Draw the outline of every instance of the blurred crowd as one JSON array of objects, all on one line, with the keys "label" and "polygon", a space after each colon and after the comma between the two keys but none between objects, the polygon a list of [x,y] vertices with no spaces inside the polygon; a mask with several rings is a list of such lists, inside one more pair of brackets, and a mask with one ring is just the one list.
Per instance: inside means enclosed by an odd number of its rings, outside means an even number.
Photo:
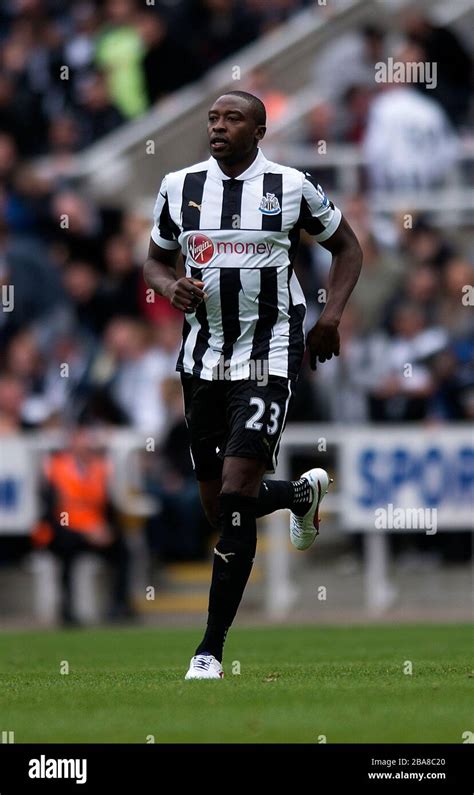
[{"label": "blurred crowd", "polygon": [[158,100],[189,82],[195,81],[216,63],[287,19],[292,13],[309,4],[308,0],[176,0],[80,0],[74,3],[61,0],[5,0],[0,9],[0,128],[14,138],[19,155],[35,155],[52,152],[62,155],[78,151],[130,119],[140,116]]},{"label": "blurred crowd", "polygon": [[[363,271],[340,325],[341,356],[321,366],[315,385],[323,416],[338,422],[395,422],[424,421],[433,423],[474,419],[474,334],[472,286],[474,282],[473,264],[460,246],[421,217],[413,219],[410,215],[400,217],[398,244],[391,248],[382,246],[370,229],[370,205],[358,196],[347,200],[344,210],[360,241],[364,256]],[[308,271],[324,284],[328,261],[312,248]]]},{"label": "blurred crowd", "polygon": [[[200,555],[203,529],[189,527],[190,542],[178,536],[184,514],[201,521],[189,457],[175,364],[181,336],[182,316],[165,299],[148,294],[141,273],[151,229],[151,216],[103,207],[81,194],[68,177],[68,164],[76,152],[144,111],[166,94],[195,79],[226,56],[284,21],[308,3],[295,0],[180,0],[149,5],[128,0],[89,1],[66,4],[58,0],[10,0],[2,5],[0,16],[0,276],[3,310],[0,314],[0,436],[26,429],[44,429],[81,424],[128,427],[154,435],[160,450],[148,466],[149,490],[166,508],[167,523],[151,540],[164,555],[171,535],[175,543],[169,554]],[[388,243],[375,235],[370,195],[346,195],[340,206],[356,232],[364,252],[364,271],[341,324],[342,354],[312,373],[305,362],[291,421],[418,421],[435,422],[474,419],[473,253],[460,236],[433,226],[430,218],[413,214],[393,219],[396,233]],[[314,80],[325,86],[334,100],[318,104],[307,116],[299,140],[307,143],[321,140],[360,144],[368,150],[367,186],[377,187],[392,179],[379,165],[391,161],[382,145],[370,163],[371,140],[392,139],[390,121],[377,104],[387,91],[399,91],[399,116],[416,125],[416,104],[421,103],[439,126],[441,146],[463,134],[468,122],[471,62],[457,36],[414,14],[405,17],[405,54],[440,61],[437,90],[417,86],[374,86],[374,64],[388,54],[385,32],[369,27],[333,44],[315,65]],[[308,300],[307,326],[315,321],[323,306],[329,262],[327,253],[304,237],[295,267]],[[267,83],[265,75],[255,72],[245,89],[254,90],[267,104],[270,124],[285,112],[289,98]],[[440,174],[415,176],[408,168],[403,185],[436,184]],[[30,157],[48,154],[48,162],[40,168],[32,168]],[[330,195],[331,174],[317,176]],[[422,147],[415,133],[410,146],[420,154]]]},{"label": "blurred crowd", "polygon": [[[322,183],[326,178],[324,156],[331,144],[351,144],[361,148],[367,168],[364,177],[365,186],[370,190],[417,189],[441,186],[462,155],[462,141],[469,138],[474,114],[473,97],[473,62],[465,42],[450,28],[437,25],[418,12],[411,10],[399,15],[397,28],[387,31],[375,25],[368,25],[344,34],[322,47],[314,61],[308,85],[304,87],[304,107],[297,106],[294,121],[290,121],[296,98],[272,86],[264,70],[258,69],[246,81],[246,89],[258,94],[266,103],[270,125],[288,120],[281,133],[281,139],[313,147],[322,155],[319,173]],[[462,178],[472,177],[472,168]],[[309,99],[313,88],[314,102]]]},{"label": "blurred crowd", "polygon": [[[370,117],[369,107],[383,89],[394,90],[398,87],[415,91],[418,99],[433,100],[455,130],[468,129],[473,86],[472,59],[466,43],[454,29],[434,22],[424,14],[412,7],[398,15],[395,28],[388,31],[374,23],[340,36],[320,53],[314,63],[312,77],[326,89],[325,93],[333,100],[325,115],[314,110],[312,119],[316,124],[320,115],[326,134],[322,136],[361,144]],[[388,64],[390,58],[393,63],[404,61],[419,64],[430,64],[429,68],[416,73],[416,79],[411,80],[409,72],[405,82],[402,74],[387,74],[385,84],[377,64]]]},{"label": "blurred crowd", "polygon": [[[127,0],[65,5],[54,0],[14,0],[3,7],[1,19],[0,120],[0,275],[4,310],[0,315],[0,432],[47,427],[78,420],[129,426],[161,436],[175,417],[175,396],[170,388],[183,318],[163,298],[148,295],[141,274],[152,218],[97,205],[75,189],[64,164],[72,153],[117,123],[143,111],[152,98],[131,109],[125,103],[140,100],[139,85],[145,85],[147,59],[155,52],[150,28],[170,39],[188,23],[194,32],[184,38],[192,56],[175,59],[173,45],[168,53],[171,60],[203,70],[246,41],[283,20],[302,3],[214,0],[154,4],[149,7]],[[468,249],[450,234],[433,227],[426,217],[395,218],[396,232],[388,244],[374,235],[370,197],[346,196],[342,207],[364,248],[364,270],[341,329],[344,342],[341,359],[327,363],[314,377],[305,369],[292,419],[379,420],[462,419],[474,416],[472,300],[466,287],[474,282]],[[322,82],[330,81],[331,106],[318,105],[305,119],[309,125],[302,139],[362,143],[370,139],[371,109],[388,87],[374,88],[373,65],[388,54],[386,34],[377,28],[364,28],[334,42],[314,65]],[[452,57],[440,59],[437,87],[426,100],[423,86],[390,85],[389,90],[414,92],[423,101],[437,104],[454,129],[461,130],[468,113],[469,60],[459,39],[449,30],[437,28],[415,13],[402,17],[406,45],[419,47],[427,57],[438,57],[445,46]],[[308,323],[314,321],[323,306],[317,297],[326,285],[328,259],[325,252],[305,239],[296,266],[309,300]],[[287,97],[267,85],[265,75],[255,71],[246,87],[258,92],[267,104],[270,121],[284,111]],[[33,169],[27,154],[48,151],[48,168]],[[104,127],[88,112],[99,96],[104,103],[99,116],[106,123]],[[59,81],[54,70],[69,63],[70,79]],[[176,71],[154,63],[151,71],[156,78]],[[123,82],[115,62],[127,50]],[[351,69],[333,69],[334,63],[342,58]],[[13,312],[8,309],[8,290],[14,288]],[[331,193],[331,174],[320,182]],[[205,37],[198,35],[206,20],[211,20]],[[228,30],[216,19],[229,21]],[[404,362],[413,366],[401,373]]]}]

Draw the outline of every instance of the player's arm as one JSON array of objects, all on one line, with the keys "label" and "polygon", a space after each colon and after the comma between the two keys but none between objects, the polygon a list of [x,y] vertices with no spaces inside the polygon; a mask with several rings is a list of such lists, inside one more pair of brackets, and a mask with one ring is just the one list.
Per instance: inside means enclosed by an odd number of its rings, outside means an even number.
[{"label": "player's arm", "polygon": [[322,246],[332,253],[332,262],[328,279],[328,292],[326,304],[316,324],[309,332],[306,341],[310,356],[310,365],[312,369],[316,369],[316,360],[323,362],[335,355],[339,355],[339,349],[340,345],[338,328],[344,308],[358,280],[362,264],[362,251],[355,235],[347,220],[342,216],[339,225],[334,233],[327,240],[319,241]]},{"label": "player's arm", "polygon": [[176,264],[179,251],[179,230],[171,215],[168,197],[168,179],[164,176],[158,193],[154,209],[154,222],[151,234],[148,255],[143,272],[145,283],[157,293],[166,297],[174,307],[184,312],[193,312],[206,296],[202,290],[203,282],[189,277],[178,278],[176,271]]},{"label": "player's arm", "polygon": [[144,266],[144,279],[147,285],[157,293],[166,297],[175,308],[185,312],[193,312],[206,296],[202,289],[204,285],[201,281],[188,277],[177,278],[176,265],[179,249],[163,249],[150,238],[148,256]]}]

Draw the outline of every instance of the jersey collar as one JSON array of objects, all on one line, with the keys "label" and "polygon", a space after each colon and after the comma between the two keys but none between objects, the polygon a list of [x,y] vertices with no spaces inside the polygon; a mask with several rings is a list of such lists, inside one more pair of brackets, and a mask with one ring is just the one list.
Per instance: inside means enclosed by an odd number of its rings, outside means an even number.
[{"label": "jersey collar", "polygon": [[[269,162],[265,157],[258,146],[257,152],[257,156],[248,168],[234,179],[242,181],[261,175],[266,171]],[[211,156],[209,159],[209,166],[208,171],[211,176],[221,180],[225,180],[232,179],[223,172],[215,159]]]}]

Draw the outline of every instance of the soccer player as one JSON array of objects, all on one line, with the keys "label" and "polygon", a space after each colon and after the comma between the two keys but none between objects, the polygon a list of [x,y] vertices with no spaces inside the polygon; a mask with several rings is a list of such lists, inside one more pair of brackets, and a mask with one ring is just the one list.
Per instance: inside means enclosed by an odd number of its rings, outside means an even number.
[{"label": "soccer player", "polygon": [[[143,269],[146,283],[184,313],[183,338],[176,369],[180,372],[192,459],[204,510],[211,524],[221,532],[214,554],[207,629],[191,661],[186,679],[223,678],[222,658],[225,638],[237,612],[252,566],[256,549],[256,518],[280,509],[290,508],[290,539],[297,549],[308,549],[319,532],[318,508],[330,481],[324,469],[312,468],[296,481],[261,480],[265,472],[275,473],[280,439],[305,350],[303,327],[306,309],[304,296],[292,268],[301,228],[333,254],[325,307],[306,339],[312,369],[339,353],[338,327],[343,309],[358,279],[362,261],[361,247],[349,225],[310,174],[266,160],[259,144],[266,132],[266,108],[258,98],[240,90],[221,95],[209,110],[207,125],[211,158],[164,177],[157,197],[148,258]],[[179,278],[175,269],[179,248],[183,254],[187,276]]]}]

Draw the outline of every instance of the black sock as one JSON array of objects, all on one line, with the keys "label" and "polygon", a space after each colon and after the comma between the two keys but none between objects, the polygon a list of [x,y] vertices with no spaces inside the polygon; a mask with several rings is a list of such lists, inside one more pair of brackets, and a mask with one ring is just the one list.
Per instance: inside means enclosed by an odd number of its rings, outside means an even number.
[{"label": "black sock", "polygon": [[309,483],[304,477],[296,481],[284,481],[272,480],[262,481],[258,497],[257,510],[256,517],[261,517],[280,509],[288,508],[298,515],[304,515],[310,508],[313,497],[312,492],[312,488]]},{"label": "black sock", "polygon": [[313,489],[306,478],[300,478],[299,480],[291,482],[294,490],[293,501],[291,509],[297,516],[303,516],[310,509],[313,498]]},{"label": "black sock", "polygon": [[256,515],[257,498],[242,496],[237,493],[224,493],[219,496],[221,536],[215,548],[210,596],[207,628],[203,639],[196,650],[195,654],[210,653],[222,662],[223,648],[227,632],[233,621],[240,603],[251,571],[256,549]]},{"label": "black sock", "polygon": [[280,509],[288,508],[292,504],[293,496],[293,487],[291,481],[268,480],[268,481],[263,480],[261,484],[257,500],[257,518],[268,514]]}]

